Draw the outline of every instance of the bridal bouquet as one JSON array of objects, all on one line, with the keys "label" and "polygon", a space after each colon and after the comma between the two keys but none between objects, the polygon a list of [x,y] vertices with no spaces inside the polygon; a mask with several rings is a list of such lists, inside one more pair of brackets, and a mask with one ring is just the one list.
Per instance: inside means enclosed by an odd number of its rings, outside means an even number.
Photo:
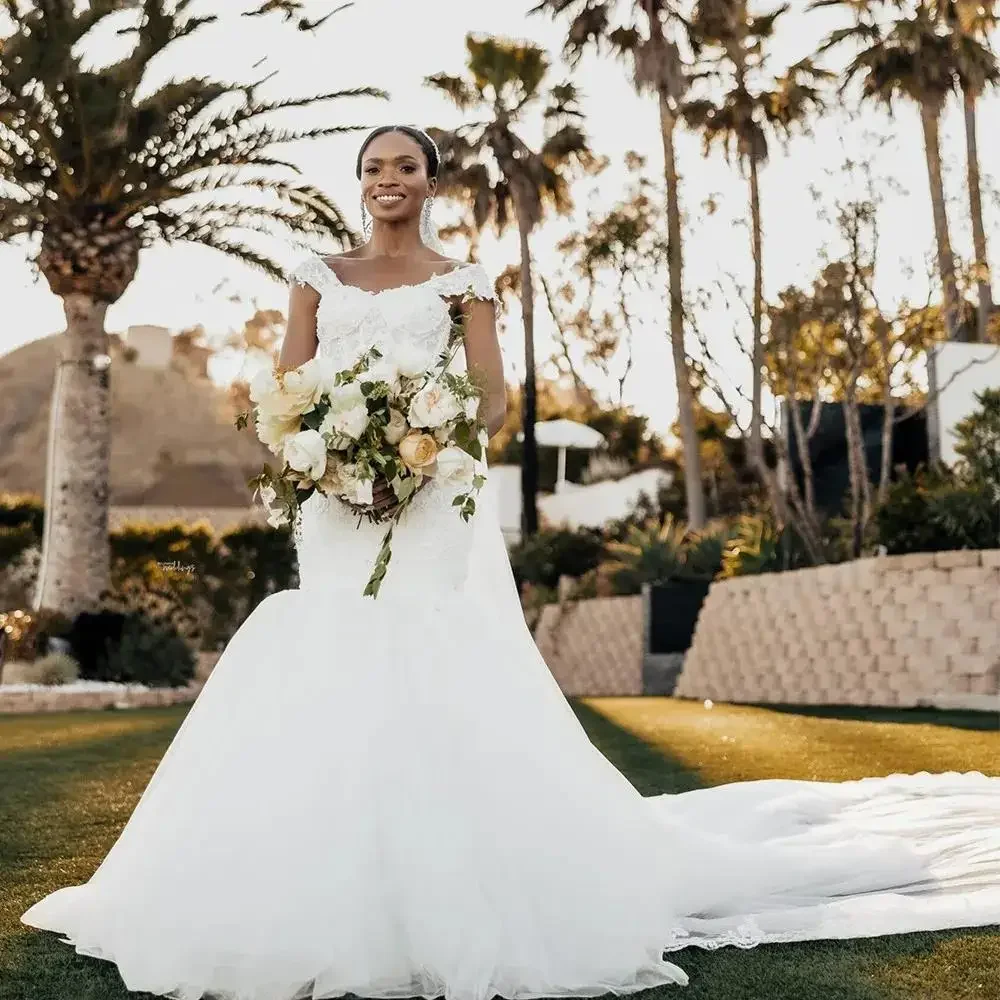
[{"label": "bridal bouquet", "polygon": [[[478,416],[482,390],[469,375],[447,370],[461,341],[461,327],[455,327],[447,345],[429,370],[423,362],[408,363],[405,357],[387,359],[373,346],[349,369],[336,371],[328,359],[317,356],[294,370],[265,369],[249,383],[252,411],[239,414],[236,423],[242,429],[253,416],[258,437],[282,463],[277,469],[268,464],[249,484],[268,512],[268,523],[277,526],[294,523],[302,503],[316,491],[349,505],[364,520],[390,522],[363,594],[376,598],[390,560],[393,529],[428,477],[456,487],[453,503],[462,519],[469,520],[476,511],[476,496],[486,481],[476,464],[482,459],[486,441],[485,426]],[[389,483],[399,503],[390,516],[381,516],[373,504],[373,483],[378,476]]]}]

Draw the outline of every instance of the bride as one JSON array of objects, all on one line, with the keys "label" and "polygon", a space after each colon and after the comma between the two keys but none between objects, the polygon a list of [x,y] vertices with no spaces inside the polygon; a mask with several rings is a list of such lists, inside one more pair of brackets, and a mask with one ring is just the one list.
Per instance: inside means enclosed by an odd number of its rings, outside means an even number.
[{"label": "bride", "polygon": [[[1000,779],[975,772],[874,777],[840,783],[764,780],[644,798],[589,741],[533,644],[523,619],[488,487],[479,513],[467,523],[455,514],[447,488],[431,480],[400,521],[391,570],[377,600],[360,596],[383,531],[315,493],[303,506],[296,532],[301,588],[268,596],[235,633],[114,846],[88,883],[56,890],[24,913],[24,923],[59,933],[82,954],[116,962],[127,988],[184,999],[285,1000],[342,996],[476,1000],[627,993],[689,979],[666,955],[684,949],[865,936],[1000,923]],[[437,184],[438,151],[424,131],[396,126],[371,133],[359,154],[357,171],[372,230],[365,246],[336,257],[309,257],[294,272],[281,366],[297,366],[318,352],[345,367],[373,343],[385,352],[420,350],[431,363],[448,335],[451,308],[465,311],[465,363],[485,375],[490,433],[503,422],[504,390],[491,281],[479,265],[451,261],[440,253],[428,209]],[[396,498],[384,487],[375,498],[388,511]]]}]

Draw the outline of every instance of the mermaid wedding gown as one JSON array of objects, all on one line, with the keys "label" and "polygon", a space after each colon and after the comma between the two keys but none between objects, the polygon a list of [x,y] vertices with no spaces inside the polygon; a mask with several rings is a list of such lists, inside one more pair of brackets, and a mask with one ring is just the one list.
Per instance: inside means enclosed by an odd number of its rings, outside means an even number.
[{"label": "mermaid wedding gown", "polygon": [[[418,996],[468,1000],[624,993],[689,979],[666,955],[684,948],[866,936],[1000,923],[1000,779],[977,772],[901,775],[840,783],[768,780],[644,798],[590,742],[539,655],[523,620],[488,487],[478,515],[465,524],[443,486],[425,487],[395,534],[393,561],[377,601],[360,596],[383,532],[317,496],[306,503],[297,537],[301,588],[271,595],[252,612],[229,643],[115,845],[87,884],[59,889],[26,911],[24,923],[61,933],[81,954],[115,961],[128,988],[190,1000],[204,996],[241,1000]],[[319,258],[308,258],[292,276],[319,289],[318,350],[346,366],[373,342],[385,352],[421,350],[431,362],[448,334],[447,296],[493,297],[492,284],[478,264],[415,285],[373,293],[341,284]]]}]

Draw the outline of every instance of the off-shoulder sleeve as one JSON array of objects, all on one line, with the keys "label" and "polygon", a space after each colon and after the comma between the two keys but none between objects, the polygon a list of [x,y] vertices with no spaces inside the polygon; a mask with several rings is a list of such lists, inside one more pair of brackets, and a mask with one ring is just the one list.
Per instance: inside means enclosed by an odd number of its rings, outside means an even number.
[{"label": "off-shoulder sleeve", "polygon": [[309,256],[288,271],[289,282],[301,285],[309,285],[321,293],[336,283],[336,279],[331,269],[318,256]]}]

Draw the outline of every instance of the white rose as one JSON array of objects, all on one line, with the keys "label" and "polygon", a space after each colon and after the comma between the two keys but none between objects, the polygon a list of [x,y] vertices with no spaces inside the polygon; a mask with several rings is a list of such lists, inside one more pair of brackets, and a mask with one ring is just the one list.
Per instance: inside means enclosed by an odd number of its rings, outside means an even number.
[{"label": "white rose", "polygon": [[476,418],[480,404],[480,399],[477,395],[466,399],[464,403],[464,414],[467,420],[473,421]]},{"label": "white rose", "polygon": [[465,451],[455,446],[450,446],[441,450],[437,456],[436,470],[435,477],[446,482],[471,488],[476,471],[474,458]]},{"label": "white rose", "polygon": [[411,343],[405,342],[395,346],[393,351],[395,368],[402,377],[413,378],[424,374],[428,368],[428,362],[425,351]]},{"label": "white rose", "polygon": [[398,394],[401,388],[401,374],[395,360],[384,357],[373,363],[362,377],[364,380],[383,381],[388,384],[390,397]]},{"label": "white rose", "polygon": [[385,429],[384,433],[387,443],[394,445],[398,444],[410,429],[403,412],[390,407],[389,414],[389,421]]},{"label": "white rose", "polygon": [[358,382],[353,382],[331,388],[328,393],[330,409],[321,423],[319,430],[321,434],[328,438],[341,435],[353,440],[359,439],[367,427],[369,420],[366,400]]},{"label": "white rose", "polygon": [[323,476],[326,467],[327,451],[326,443],[319,431],[308,429],[296,434],[287,440],[284,447],[284,459],[293,470],[309,475],[310,480],[318,480]]},{"label": "white rose", "polygon": [[445,387],[437,383],[429,383],[417,392],[410,403],[408,419],[411,426],[430,428],[438,427],[458,417],[461,412],[461,405],[453,393]]}]

